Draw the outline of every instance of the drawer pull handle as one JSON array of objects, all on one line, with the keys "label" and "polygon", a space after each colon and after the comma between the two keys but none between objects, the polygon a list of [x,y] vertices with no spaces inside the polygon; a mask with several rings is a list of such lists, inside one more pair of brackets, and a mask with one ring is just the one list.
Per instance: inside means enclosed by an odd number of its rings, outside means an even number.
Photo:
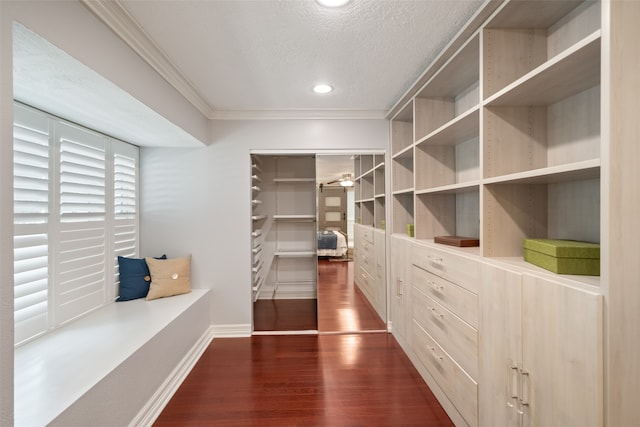
[{"label": "drawer pull handle", "polygon": [[433,316],[438,318],[443,319],[444,317],[444,315],[440,313],[438,313],[434,307],[428,307],[430,306],[426,307],[430,310]]},{"label": "drawer pull handle", "polygon": [[436,263],[442,263],[443,261],[444,260],[440,257],[439,257],[432,255],[428,255],[428,259]]},{"label": "drawer pull handle", "polygon": [[439,285],[438,284],[438,283],[434,281],[430,281],[429,283],[431,286],[436,292],[443,293],[444,287],[445,286]]},{"label": "drawer pull handle", "polygon": [[441,361],[443,360],[443,357],[438,355],[437,355],[435,347],[431,347],[428,349],[430,349],[434,356],[436,358]]}]

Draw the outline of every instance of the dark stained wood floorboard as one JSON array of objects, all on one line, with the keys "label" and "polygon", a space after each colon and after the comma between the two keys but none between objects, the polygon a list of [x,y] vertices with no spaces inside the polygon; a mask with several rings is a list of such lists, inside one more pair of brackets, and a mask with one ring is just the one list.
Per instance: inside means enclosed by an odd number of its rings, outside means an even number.
[{"label": "dark stained wood floorboard", "polygon": [[318,330],[317,313],[317,299],[279,299],[277,300],[259,300],[254,303],[254,331],[285,331]]},{"label": "dark stained wood floorboard", "polygon": [[353,262],[334,262],[327,260],[319,260],[318,265],[318,329],[320,333],[327,332],[350,332],[380,330],[386,330],[386,325],[353,281]]},{"label": "dark stained wood floorboard", "polygon": [[255,336],[248,338],[220,338],[214,340],[156,421],[155,426],[258,426],[262,427],[311,426],[351,427],[360,426],[449,426],[453,425],[445,413],[393,337],[388,333],[371,334]]}]

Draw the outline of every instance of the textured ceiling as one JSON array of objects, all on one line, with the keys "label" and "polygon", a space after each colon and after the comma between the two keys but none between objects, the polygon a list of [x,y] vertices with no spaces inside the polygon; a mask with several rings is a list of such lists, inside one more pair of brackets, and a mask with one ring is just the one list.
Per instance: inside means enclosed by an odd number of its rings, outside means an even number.
[{"label": "textured ceiling", "polygon": [[[396,102],[483,2],[476,0],[352,0],[343,9],[324,8],[313,0],[119,0],[121,4],[214,111],[273,110],[358,110],[386,112]],[[318,96],[312,93],[311,87],[319,81],[331,83],[336,88],[331,94]]]}]

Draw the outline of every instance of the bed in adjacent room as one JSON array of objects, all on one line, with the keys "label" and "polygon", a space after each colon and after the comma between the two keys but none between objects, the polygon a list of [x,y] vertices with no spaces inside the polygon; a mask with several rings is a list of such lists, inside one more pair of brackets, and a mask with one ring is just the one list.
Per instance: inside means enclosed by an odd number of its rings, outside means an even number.
[{"label": "bed in adjacent room", "polygon": [[346,234],[339,230],[327,229],[318,231],[317,244],[317,255],[320,257],[345,257],[347,254],[347,239]]}]

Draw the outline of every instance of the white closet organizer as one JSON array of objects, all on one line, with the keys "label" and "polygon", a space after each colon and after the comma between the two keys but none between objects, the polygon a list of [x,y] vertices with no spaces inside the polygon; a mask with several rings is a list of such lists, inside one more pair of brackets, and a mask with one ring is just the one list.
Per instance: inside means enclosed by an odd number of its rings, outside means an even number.
[{"label": "white closet organizer", "polygon": [[[601,233],[601,211],[616,214],[600,200],[601,181],[607,182],[612,173],[601,161],[601,152],[611,152],[609,135],[601,134],[601,113],[617,107],[601,86],[601,76],[607,69],[608,35],[617,33],[600,21],[621,6],[615,2],[557,0],[488,2],[421,79],[390,112],[391,125],[391,320],[393,332],[456,425],[482,426],[555,425],[602,426],[604,421],[603,292],[616,287],[604,277],[557,275],[523,261],[523,238],[553,238],[601,242],[603,254],[616,245],[606,233]],[[453,235],[480,238],[480,247],[464,248],[435,244],[434,237]],[[363,178],[360,184],[360,217],[370,225],[376,210],[365,205],[371,202],[370,181]]]},{"label": "white closet organizer", "polygon": [[385,232],[386,225],[385,216],[386,197],[385,188],[385,167],[383,154],[367,154],[354,157],[354,168],[355,176],[354,189],[356,224],[354,224],[354,280],[357,285],[383,321],[387,320],[386,305],[386,273]]},{"label": "white closet organizer", "polygon": [[265,261],[264,256],[265,236],[268,232],[269,218],[264,209],[263,204],[263,196],[262,189],[259,184],[262,180],[261,159],[257,156],[252,156],[251,161],[251,200],[252,212],[251,219],[252,223],[251,242],[251,267],[252,277],[251,281],[252,295],[254,302],[258,299],[266,280],[266,276],[264,271]]},{"label": "white closet organizer", "polygon": [[255,210],[260,209],[261,214],[267,216],[268,230],[264,230],[263,241],[266,248],[257,254],[263,259],[262,264],[253,264],[252,269],[260,268],[256,274],[260,275],[263,285],[259,294],[254,295],[254,299],[294,299],[317,298],[316,225],[316,202],[315,155],[252,155],[253,159],[259,159],[262,172],[262,180],[260,184],[264,188],[262,200],[251,200]]}]

